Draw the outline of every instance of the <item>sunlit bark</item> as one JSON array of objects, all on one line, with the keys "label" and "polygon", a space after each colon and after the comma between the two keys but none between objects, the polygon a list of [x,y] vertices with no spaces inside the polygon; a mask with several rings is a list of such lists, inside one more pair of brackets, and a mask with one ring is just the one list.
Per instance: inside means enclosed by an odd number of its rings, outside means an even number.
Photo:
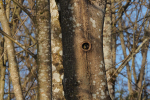
[{"label": "sunlit bark", "polygon": [[[112,53],[112,32],[111,34],[112,30],[111,25],[112,21],[111,10],[111,0],[107,0],[106,11],[104,21],[103,36],[103,50],[104,54],[105,68],[107,72],[106,71],[107,80],[109,80],[111,76],[115,69],[114,69],[115,67],[113,65],[113,61],[111,53]],[[108,88],[109,92],[110,95],[112,100],[114,99],[114,81],[110,81],[106,84],[108,84]]]},{"label": "sunlit bark", "polygon": [[[115,67],[116,63],[116,33],[115,29],[116,31],[115,22],[115,15],[113,12],[112,17],[112,25],[111,23],[112,27],[112,57],[113,67]],[[115,0],[111,0],[111,11],[114,12],[115,12]]]},{"label": "sunlit bark", "polygon": [[68,100],[103,100],[110,100],[110,97],[108,92],[106,76],[104,61],[103,56],[103,39],[102,35],[103,29],[103,21],[105,9],[105,1],[97,0],[98,1],[88,0],[70,0],[69,2],[66,0],[62,0],[60,1],[61,13],[61,21],[63,48],[63,55],[64,77],[64,86],[65,98]]},{"label": "sunlit bark", "polygon": [[[5,37],[5,39],[7,46],[7,51],[9,63],[11,77],[14,90],[15,96],[16,96],[16,100],[23,100],[23,96],[21,88],[19,76],[18,67],[16,60],[14,48],[14,46],[13,42],[9,39]],[[5,13],[2,0],[0,0],[0,9],[1,7],[0,12],[0,21],[4,32],[5,32],[9,35],[11,36],[10,29],[6,15],[6,13]]]},{"label": "sunlit bark", "polygon": [[[7,54],[6,53],[6,41],[5,43],[4,38],[1,37],[0,41],[1,39],[0,44],[0,68],[1,66],[0,70],[1,68],[0,73],[0,100],[3,100],[4,94],[5,79],[6,65]],[[6,6],[6,12],[7,20],[9,20],[10,10],[10,1],[6,0],[7,5]]]},{"label": "sunlit bark", "polygon": [[38,68],[38,100],[52,100],[52,76],[51,59],[51,44],[50,37],[51,39],[50,32],[50,1],[48,0],[37,0],[37,6],[36,4],[37,12],[37,19],[36,17],[38,32],[37,30],[37,35],[38,43],[37,50],[38,56],[37,60]]},{"label": "sunlit bark", "polygon": [[5,67],[4,65],[4,60],[2,54],[3,56],[4,50],[4,40],[1,36],[0,40],[1,38],[0,45],[0,100],[3,100],[4,94],[5,78],[6,65]]},{"label": "sunlit bark", "polygon": [[[142,96],[142,91],[143,93],[142,89],[143,91],[143,84],[144,86],[143,82],[145,73],[145,67],[147,59],[148,46],[149,44],[147,41],[142,48],[141,52],[142,50],[142,60],[140,72],[138,78],[138,84],[137,82],[138,90],[138,100],[141,100]],[[147,34],[150,34],[145,32],[144,35],[143,39],[144,37],[144,39],[150,35]]]},{"label": "sunlit bark", "polygon": [[51,15],[51,35],[52,51],[51,49],[52,53],[52,70],[53,68],[52,72],[53,80],[51,81],[53,81],[52,85],[53,83],[53,89],[52,87],[53,95],[53,100],[62,100],[66,99],[64,97],[63,85],[62,84],[63,74],[64,70],[63,72],[62,57],[62,36],[60,24],[59,17],[58,8],[56,4],[55,0],[50,0],[51,8],[50,7]]},{"label": "sunlit bark", "polygon": [[[133,91],[132,90],[131,77],[131,72],[129,64],[127,62],[126,66],[128,78],[128,86],[129,94],[132,95]],[[124,39],[123,33],[121,32],[120,35],[120,39],[123,52],[124,58],[126,58],[127,57],[125,44]],[[120,24],[119,29],[121,30],[121,26],[122,27]],[[121,22],[120,23],[121,25]]]}]

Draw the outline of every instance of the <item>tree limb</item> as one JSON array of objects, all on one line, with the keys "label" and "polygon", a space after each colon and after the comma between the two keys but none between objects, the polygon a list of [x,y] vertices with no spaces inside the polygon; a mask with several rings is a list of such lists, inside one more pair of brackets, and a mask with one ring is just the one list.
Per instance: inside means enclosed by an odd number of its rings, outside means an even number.
[{"label": "tree limb", "polygon": [[18,45],[27,52],[34,58],[36,59],[36,55],[34,54],[30,51],[25,48],[25,46],[24,46],[18,42],[16,41],[18,40],[16,40],[9,35],[7,34],[2,30],[1,29],[0,27],[0,33],[1,33],[12,41]]},{"label": "tree limb", "polygon": [[34,16],[21,4],[17,1],[16,0],[12,0],[15,4],[21,8],[32,20],[34,23],[35,25],[36,21],[35,16]]},{"label": "tree limb", "polygon": [[113,79],[114,76],[116,78],[121,71],[125,66],[132,58],[132,56],[133,56],[137,53],[138,53],[140,49],[150,38],[149,37],[145,39],[139,46],[135,51],[136,52],[131,52],[124,60],[120,66],[116,69],[112,75],[113,76],[109,78],[111,79],[108,80],[108,82]]}]

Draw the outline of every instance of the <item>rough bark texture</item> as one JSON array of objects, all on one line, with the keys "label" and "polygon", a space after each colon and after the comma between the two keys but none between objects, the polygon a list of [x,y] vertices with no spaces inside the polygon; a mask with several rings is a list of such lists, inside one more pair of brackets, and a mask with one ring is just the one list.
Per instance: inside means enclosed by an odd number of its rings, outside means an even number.
[{"label": "rough bark texture", "polygon": [[[112,53],[113,65],[115,68],[116,64],[116,30],[115,32],[116,28],[114,22],[115,24],[115,15],[113,12],[112,17]],[[115,12],[115,0],[111,0],[111,11],[114,12]]]},{"label": "rough bark texture", "polygon": [[52,82],[53,89],[52,87],[53,95],[53,100],[65,100],[64,95],[63,86],[62,84],[63,74],[64,76],[63,72],[62,57],[62,36],[60,24],[59,19],[58,7],[57,6],[55,0],[50,0],[50,4],[51,4],[50,8],[51,14],[51,37],[52,51],[51,49],[52,53],[52,72],[53,80],[52,78],[53,84]]},{"label": "rough bark texture", "polygon": [[105,1],[98,0],[94,1],[88,0],[62,0],[60,1],[61,13],[61,21],[63,48],[63,55],[64,77],[64,86],[65,98],[68,100],[99,100],[97,99],[104,100],[110,100],[110,97],[108,91],[107,84],[106,75],[103,57],[103,40],[102,36],[103,28],[102,30],[105,7]]},{"label": "rough bark texture", "polygon": [[2,55],[4,51],[4,42],[2,37],[0,37],[0,100],[3,100],[4,94],[5,78],[5,74],[6,68],[3,63],[3,59]]},{"label": "rough bark texture", "polygon": [[[112,35],[111,31],[112,32],[111,24],[112,20],[111,22],[112,19],[111,14],[111,1],[109,0],[107,0],[106,11],[104,21],[103,37],[103,50],[104,54],[105,68],[107,72],[106,71],[107,80],[109,80],[111,76],[115,69],[114,69],[115,67],[113,66],[112,57],[111,52],[112,54]],[[110,95],[112,100],[114,99],[114,81],[110,81],[106,84],[108,84],[109,93]]]},{"label": "rough bark texture", "polygon": [[37,23],[38,33],[37,32],[38,44],[37,50],[38,56],[37,62],[38,64],[38,100],[52,100],[52,75],[51,70],[52,72],[51,63],[51,52],[50,37],[50,1],[48,0],[37,0],[37,20],[36,18]]},{"label": "rough bark texture", "polygon": [[[14,46],[13,42],[9,39],[5,37],[5,39],[7,46],[7,51],[9,63],[11,77],[13,86],[16,99],[17,100],[23,100],[23,98],[20,82],[19,77],[18,66],[16,60],[14,48]],[[4,32],[5,32],[9,35],[11,36],[10,29],[6,15],[5,10],[4,12],[3,4],[2,0],[0,0],[0,21]]]}]

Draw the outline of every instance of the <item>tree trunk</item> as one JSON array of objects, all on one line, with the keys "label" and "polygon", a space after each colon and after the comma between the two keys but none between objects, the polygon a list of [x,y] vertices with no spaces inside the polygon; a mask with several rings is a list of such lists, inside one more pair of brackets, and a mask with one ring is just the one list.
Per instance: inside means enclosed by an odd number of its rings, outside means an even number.
[{"label": "tree trunk", "polygon": [[3,100],[4,94],[5,80],[5,76],[6,66],[4,66],[4,63],[2,62],[4,62],[2,54],[4,53],[4,40],[1,36],[0,39],[0,100]]},{"label": "tree trunk", "polygon": [[[17,100],[23,100],[23,96],[21,88],[19,76],[18,67],[15,55],[14,45],[12,41],[9,39],[5,37],[5,39],[7,46],[7,51],[9,63],[11,77],[13,86],[16,99]],[[2,0],[0,0],[0,9],[1,7],[0,12],[0,21],[4,32],[5,32],[9,35],[11,36],[10,29],[6,15],[6,13],[5,13]]]},{"label": "tree trunk", "polygon": [[[106,71],[107,80],[109,80],[115,69],[115,66],[113,66],[112,57],[111,52],[112,54],[112,32],[111,34],[112,30],[111,25],[112,20],[111,11],[111,0],[107,0],[106,10],[104,23],[103,38],[103,48],[104,54],[105,68],[107,72]],[[109,81],[108,84],[108,88],[111,99],[114,100],[114,85],[115,81]]]},{"label": "tree trunk", "polygon": [[51,44],[50,37],[50,18],[50,1],[48,0],[38,0],[37,3],[37,19],[36,17],[38,34],[37,36],[38,40],[37,52],[38,54],[37,62],[38,66],[38,100],[52,100],[52,78],[51,71],[52,73],[51,62],[51,47],[50,42]]},{"label": "tree trunk", "polygon": [[64,78],[63,82],[64,87],[65,97],[68,100],[96,100],[101,99],[106,100],[110,100],[110,97],[108,92],[106,76],[104,61],[103,56],[103,39],[102,35],[103,29],[103,21],[105,9],[105,1],[100,2],[102,1],[98,0],[96,1],[88,0],[62,0],[60,1],[61,13],[61,21],[63,48],[63,54]]},{"label": "tree trunk", "polygon": [[[116,65],[116,32],[115,21],[116,17],[115,19],[115,15],[116,14],[112,13],[112,57],[113,61],[112,59],[114,68]],[[111,0],[111,11],[114,12],[115,12],[116,8],[115,10],[115,0]]]},{"label": "tree trunk", "polygon": [[63,72],[62,57],[62,36],[60,24],[59,19],[58,7],[57,6],[55,0],[50,0],[51,8],[50,7],[51,13],[51,39],[52,47],[51,45],[52,51],[51,49],[52,53],[52,70],[53,68],[52,72],[53,80],[51,81],[53,81],[52,85],[53,83],[53,89],[52,87],[53,95],[53,100],[65,100],[64,95],[63,86],[62,84],[63,74],[64,76]]},{"label": "tree trunk", "polygon": [[[132,87],[131,80],[132,82],[131,77],[131,72],[129,64],[127,62],[126,66],[128,79],[128,85],[129,95],[132,95],[133,92]],[[124,58],[126,58],[127,57],[125,44],[124,39],[123,32],[121,32],[120,35],[120,39],[123,52]],[[120,31],[122,26],[120,25],[119,25],[119,26]],[[121,19],[119,23],[121,24]]]},{"label": "tree trunk", "polygon": [[[142,62],[140,72],[139,74],[137,86],[138,86],[138,100],[141,100],[142,96],[143,88],[143,84],[144,86],[143,81],[145,73],[145,67],[147,59],[147,55],[149,42],[148,40],[143,46],[141,50],[142,56]],[[150,34],[145,32],[144,34],[143,41],[146,37],[150,37],[147,35]]]}]

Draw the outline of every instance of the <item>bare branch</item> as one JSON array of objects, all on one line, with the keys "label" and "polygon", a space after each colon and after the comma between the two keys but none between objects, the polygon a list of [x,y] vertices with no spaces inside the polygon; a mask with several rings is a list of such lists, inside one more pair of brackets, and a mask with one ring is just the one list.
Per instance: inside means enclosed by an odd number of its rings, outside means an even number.
[{"label": "bare branch", "polygon": [[21,4],[17,1],[16,0],[12,0],[15,4],[21,8],[32,20],[35,24],[36,23],[35,16],[34,16]]},{"label": "bare branch", "polygon": [[132,58],[132,56],[133,56],[137,53],[138,53],[140,49],[150,38],[146,38],[139,46],[135,51],[136,52],[131,52],[124,60],[120,66],[116,69],[112,75],[112,77],[107,81],[109,82],[114,76],[117,77],[118,75],[125,66]]},{"label": "bare branch", "polygon": [[34,54],[30,51],[25,48],[25,46],[24,46],[18,42],[16,41],[18,40],[16,40],[9,35],[5,33],[5,32],[1,30],[1,27],[0,29],[0,33],[1,33],[12,41],[18,45],[27,52],[34,58],[36,59],[36,55]]}]

